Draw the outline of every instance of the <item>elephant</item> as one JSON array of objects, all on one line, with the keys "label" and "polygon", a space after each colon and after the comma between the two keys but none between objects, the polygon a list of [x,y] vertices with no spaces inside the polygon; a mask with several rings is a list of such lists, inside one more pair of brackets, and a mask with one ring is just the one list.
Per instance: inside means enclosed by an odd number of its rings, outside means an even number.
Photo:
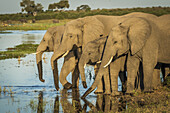
[{"label": "elephant", "polygon": [[[42,75],[42,54],[47,51],[48,52],[52,52],[56,50],[59,46],[61,41],[64,30],[64,26],[56,26],[58,27],[54,27],[48,28],[48,29],[45,34],[38,47],[37,46],[36,58],[37,65],[39,74],[39,79],[41,82],[45,82]],[[73,76],[76,76],[77,75],[78,67],[74,67],[68,68],[70,64],[76,64],[75,52],[74,51],[70,51],[69,54],[64,57],[64,63],[60,73],[60,81],[64,87],[69,89],[72,85],[71,84],[67,85],[64,84],[66,80],[67,79],[62,79],[64,78],[68,77],[67,76],[70,72],[74,71],[73,74]],[[55,73],[53,77],[54,77],[54,81],[55,87],[58,91],[59,90],[58,73],[57,62],[54,64],[56,64],[53,73],[55,70],[56,74]],[[67,74],[64,73],[69,73]]]},{"label": "elephant", "polygon": [[[87,63],[88,64],[93,65],[97,65],[98,67],[99,68],[103,53],[105,44],[107,39],[107,37],[103,37],[105,38],[100,38],[90,42],[86,44],[86,45],[80,59],[79,60],[79,69],[82,80],[82,81],[84,88],[87,88],[86,84],[86,80],[85,76],[84,69]],[[126,56],[122,57],[113,64],[109,66],[111,67],[107,69],[106,70],[104,78],[105,94],[110,94],[112,89],[112,95],[116,95],[119,94],[117,90],[118,88],[118,75],[120,76],[120,79],[123,84],[124,84],[125,80],[126,80],[126,76],[124,70],[125,60]],[[111,79],[111,87],[110,84],[110,77]],[[120,70],[122,73],[119,74]],[[98,86],[96,87],[100,87],[102,86]],[[96,73],[95,73],[96,75],[98,74]]]},{"label": "elephant", "polygon": [[[90,92],[94,90],[103,74],[103,72],[104,68],[108,66],[110,62],[109,61],[113,59],[113,56],[119,56],[123,54],[128,54],[127,59],[127,89],[126,93],[133,93],[135,80],[139,66],[140,61],[141,61],[143,66],[144,86],[144,92],[151,92],[153,91],[152,82],[154,67],[156,66],[157,62],[166,63],[170,64],[170,50],[168,49],[170,42],[170,24],[164,24],[165,22],[162,21],[157,18],[154,19],[141,17],[132,17],[134,18],[129,18],[119,23],[118,25],[114,26],[110,32],[106,45],[103,57],[99,71],[97,77],[92,85],[85,93],[81,98],[85,98]],[[158,26],[163,23],[165,27],[166,26],[165,28]],[[170,21],[170,19],[168,20],[165,21]]]},{"label": "elephant", "polygon": [[79,50],[80,48],[80,53],[78,59],[81,57],[81,54],[84,49],[85,45],[89,42],[94,40],[100,37],[101,36],[105,37],[106,35],[107,37],[112,27],[116,25],[121,21],[134,16],[139,17],[154,18],[158,17],[157,16],[150,14],[138,12],[134,12],[136,13],[132,13],[122,16],[108,16],[104,15],[88,16],[83,18],[79,18],[68,22],[65,26],[65,29],[61,43],[58,49],[56,50],[51,59],[51,65],[54,70],[54,65],[56,60],[64,55],[68,54],[69,50],[70,52],[75,45]]},{"label": "elephant", "polygon": [[[95,75],[97,75],[98,69],[100,65],[100,61],[102,57],[102,53],[104,48],[104,45],[106,41],[107,37],[103,38],[100,38],[90,42],[86,44],[86,45],[79,60],[79,63],[78,64],[81,77],[83,86],[85,88],[87,88],[86,80],[84,71],[85,71],[84,69],[86,65],[87,64],[94,65]],[[104,85],[102,81],[102,78],[101,81],[99,82],[102,82],[98,85],[99,89],[96,92],[96,93],[101,92],[103,92],[103,88],[105,88],[105,93],[110,93],[110,84]],[[108,75],[106,78],[103,78],[109,83],[110,83],[109,79],[109,73],[108,70],[106,75]]]}]

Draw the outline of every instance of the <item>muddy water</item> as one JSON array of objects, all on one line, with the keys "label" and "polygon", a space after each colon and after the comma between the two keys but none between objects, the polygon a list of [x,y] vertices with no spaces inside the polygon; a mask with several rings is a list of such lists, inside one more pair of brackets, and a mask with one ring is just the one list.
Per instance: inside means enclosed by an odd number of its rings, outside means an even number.
[{"label": "muddy water", "polygon": [[[0,60],[0,113],[13,112],[15,113],[20,112],[28,113],[33,112],[70,112],[85,111],[87,112],[91,110],[104,111],[102,110],[111,109],[111,105],[112,105],[106,96],[98,96],[92,93],[86,98],[88,100],[83,100],[80,98],[86,90],[82,85],[80,80],[79,84],[79,90],[74,89],[65,91],[60,83],[60,91],[56,91],[54,87],[53,80],[52,72],[50,64],[50,59],[53,52],[47,53],[47,52],[43,54],[45,54],[46,58],[43,62],[43,72],[45,83],[40,82],[38,78],[38,74],[36,64],[35,55],[31,54],[27,55],[26,57],[22,58],[20,62],[16,59],[12,59]],[[39,43],[46,31],[10,31],[13,33],[5,34],[0,34],[0,50],[3,51],[7,49],[5,48],[12,47],[24,43]],[[93,67],[87,66],[85,70],[88,86],[92,84],[94,80],[94,74]],[[63,59],[59,59],[58,61],[59,73],[63,63]],[[71,73],[67,78],[68,81],[71,82]],[[102,104],[107,101],[109,105]],[[121,89],[121,84],[119,84],[119,89]]]}]

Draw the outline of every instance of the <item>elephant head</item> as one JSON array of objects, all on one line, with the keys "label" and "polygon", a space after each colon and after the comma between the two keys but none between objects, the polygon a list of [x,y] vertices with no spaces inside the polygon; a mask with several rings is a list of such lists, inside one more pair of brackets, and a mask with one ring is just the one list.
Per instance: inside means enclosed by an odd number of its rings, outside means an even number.
[{"label": "elephant head", "polygon": [[[42,69],[42,54],[45,52],[49,52],[54,51],[54,48],[58,48],[59,45],[61,40],[62,35],[64,30],[64,26],[59,26],[55,27],[52,27],[47,30],[44,36],[39,45],[35,54],[36,54],[36,61],[38,69],[39,76],[39,80],[42,82],[46,81],[44,80],[42,74],[43,76]],[[57,80],[55,83],[57,84]]]},{"label": "elephant head", "polygon": [[94,82],[92,86],[88,89],[82,97],[83,98],[85,98],[89,93],[95,89],[99,81],[103,75],[104,71],[103,71],[112,61],[114,56],[119,56],[126,53],[130,52],[130,55],[134,55],[138,53],[144,46],[147,40],[151,34],[151,27],[149,23],[146,19],[138,17],[139,18],[135,17],[134,18],[130,18],[126,20],[112,28],[111,32],[109,33],[109,37],[108,37],[104,53],[99,71],[97,77]]},{"label": "elephant head", "polygon": [[79,69],[83,85],[84,88],[87,88],[85,75],[84,70],[84,69],[87,63],[88,64],[93,64],[95,65],[96,63],[100,63],[101,61],[103,51],[104,47],[107,37],[103,38],[100,38],[90,42],[86,44],[86,47],[85,45],[84,50],[79,61]]},{"label": "elephant head", "polygon": [[[113,27],[109,35],[108,40],[106,46],[106,50],[103,57],[102,64],[103,67],[107,67],[110,63],[115,55],[119,56],[128,52],[130,52],[131,55],[135,55],[137,53],[142,49],[151,33],[151,27],[148,21],[143,18],[137,17],[139,18],[130,18],[121,23],[120,22],[117,26]],[[110,52],[112,53],[109,53]]]},{"label": "elephant head", "polygon": [[87,17],[81,18],[74,20],[71,21],[66,24],[65,29],[61,43],[59,47],[55,52],[55,55],[51,57],[51,62],[52,70],[54,67],[54,62],[55,60],[68,54],[70,50],[72,50],[75,46],[82,49],[82,51],[84,47],[88,42],[100,37],[103,33],[103,25],[99,20],[92,16],[93,17]]}]

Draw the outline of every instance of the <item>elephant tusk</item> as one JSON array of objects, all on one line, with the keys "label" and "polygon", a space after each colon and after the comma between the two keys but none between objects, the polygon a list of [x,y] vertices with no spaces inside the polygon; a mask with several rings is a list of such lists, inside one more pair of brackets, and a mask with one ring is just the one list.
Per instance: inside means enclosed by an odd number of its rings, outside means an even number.
[{"label": "elephant tusk", "polygon": [[62,57],[65,57],[69,52],[68,50]]},{"label": "elephant tusk", "polygon": [[104,67],[105,68],[110,64],[113,58],[113,56],[112,56],[109,61]]},{"label": "elephant tusk", "polygon": [[31,54],[35,54],[35,55],[41,52],[40,50],[39,52],[33,53]]},{"label": "elephant tusk", "polygon": [[99,63],[101,63],[101,61],[96,62]]},{"label": "elephant tusk", "polygon": [[85,70],[86,65],[85,63],[84,68]]}]

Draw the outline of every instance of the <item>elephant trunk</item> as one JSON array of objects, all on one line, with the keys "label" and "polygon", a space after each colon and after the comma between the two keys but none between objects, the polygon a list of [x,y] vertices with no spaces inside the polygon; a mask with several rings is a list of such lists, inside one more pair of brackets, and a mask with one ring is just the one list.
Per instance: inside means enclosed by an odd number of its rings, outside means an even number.
[{"label": "elephant trunk", "polygon": [[96,77],[94,82],[90,88],[86,91],[82,97],[83,98],[84,98],[96,88],[103,75],[104,75],[107,70],[107,68],[106,67],[110,64],[112,59],[114,58],[112,57],[116,55],[116,50],[115,50],[109,47],[112,47],[107,45],[106,46],[105,50],[106,50],[108,51],[104,51],[104,53],[101,64],[99,70],[99,71]]},{"label": "elephant trunk", "polygon": [[108,69],[100,66],[99,72],[98,73],[95,79],[95,80],[90,88],[85,92],[81,98],[83,99],[90,93],[98,86],[99,82],[101,79],[104,73],[104,72],[108,71],[105,69]]},{"label": "elephant trunk", "polygon": [[84,67],[86,64],[87,63],[84,57],[84,55],[82,55],[79,61],[79,64],[78,64],[81,78],[82,79],[82,83],[84,88],[87,88],[86,80],[85,76],[85,72],[83,71],[85,71],[85,67]]},{"label": "elephant trunk", "polygon": [[38,71],[39,75],[39,79],[41,82],[45,82],[44,78],[43,80],[42,66],[42,56],[43,52],[38,52],[40,53],[36,54],[36,59]]},{"label": "elephant trunk", "polygon": [[54,79],[54,84],[57,91],[59,90],[59,81],[58,72],[57,59],[54,61],[53,77]]}]

